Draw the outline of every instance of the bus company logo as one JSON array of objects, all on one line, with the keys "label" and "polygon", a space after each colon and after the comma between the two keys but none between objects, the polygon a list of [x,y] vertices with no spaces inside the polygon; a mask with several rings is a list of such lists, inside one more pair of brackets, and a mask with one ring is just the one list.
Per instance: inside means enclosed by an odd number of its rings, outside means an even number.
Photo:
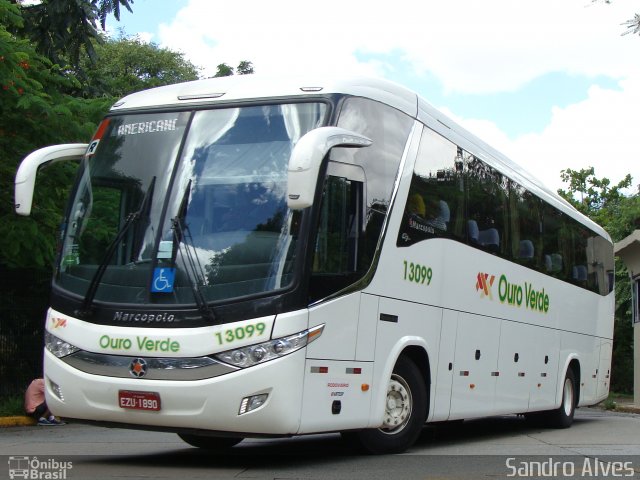
[{"label": "bus company logo", "polygon": [[506,275],[502,274],[499,279],[498,292],[499,298],[501,303],[510,305],[516,307],[523,307],[530,310],[548,314],[550,303],[550,298],[543,287],[540,291],[530,283],[525,281],[521,284],[509,281]]},{"label": "bus company logo", "polygon": [[148,368],[148,364],[144,359],[140,358],[136,358],[132,360],[129,369],[131,375],[137,378],[141,378],[145,376],[147,372]]},{"label": "bus company logo", "polygon": [[[531,283],[527,282],[520,284],[511,282],[504,273],[499,277],[498,284],[498,298],[501,303],[516,307],[523,307],[529,310],[545,313],[549,312],[550,299],[544,288],[540,290],[535,288]],[[476,291],[480,292],[481,298],[487,297],[491,300],[493,300],[492,288],[494,284],[496,276],[481,272],[477,274]]]},{"label": "bus company logo", "polygon": [[62,318],[52,317],[51,320],[51,327],[52,329],[65,328],[67,327],[67,319]]},{"label": "bus company logo", "polygon": [[487,273],[481,272],[477,274],[476,291],[479,291],[482,299],[483,298],[487,297],[491,300],[493,300],[492,291],[492,287],[494,283],[495,279],[495,275],[491,275]]},{"label": "bus company logo", "polygon": [[33,479],[57,479],[62,480],[67,479],[68,470],[72,470],[73,466],[72,461],[61,461],[51,458],[44,460],[39,460],[38,457],[20,456],[9,456],[8,460],[9,478],[12,480],[16,478]]}]

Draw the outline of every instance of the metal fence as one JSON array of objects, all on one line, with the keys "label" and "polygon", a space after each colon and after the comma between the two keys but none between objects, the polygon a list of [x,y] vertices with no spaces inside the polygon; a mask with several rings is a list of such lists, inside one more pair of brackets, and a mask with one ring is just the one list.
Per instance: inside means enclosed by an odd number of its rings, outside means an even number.
[{"label": "metal fence", "polygon": [[30,269],[8,269],[0,265],[0,398],[17,395],[22,395],[32,379],[42,376],[43,341],[44,321],[49,300],[50,272]]}]

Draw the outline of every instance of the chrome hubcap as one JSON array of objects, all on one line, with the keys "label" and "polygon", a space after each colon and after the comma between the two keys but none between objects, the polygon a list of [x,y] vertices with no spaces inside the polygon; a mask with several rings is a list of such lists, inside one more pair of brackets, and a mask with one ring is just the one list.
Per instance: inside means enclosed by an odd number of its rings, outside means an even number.
[{"label": "chrome hubcap", "polygon": [[384,418],[383,424],[380,430],[385,433],[396,433],[405,427],[410,417],[412,410],[412,399],[410,390],[407,384],[403,378],[393,373],[388,386]]}]

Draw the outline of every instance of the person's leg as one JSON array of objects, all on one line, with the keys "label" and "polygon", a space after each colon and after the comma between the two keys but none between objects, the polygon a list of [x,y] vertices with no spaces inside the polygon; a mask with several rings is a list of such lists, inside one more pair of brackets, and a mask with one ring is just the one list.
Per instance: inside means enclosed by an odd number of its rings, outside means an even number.
[{"label": "person's leg", "polygon": [[45,402],[44,404],[44,402],[39,405],[36,408],[32,414],[31,412],[31,416],[35,418],[36,420],[40,418],[47,418],[51,414],[50,413]]}]

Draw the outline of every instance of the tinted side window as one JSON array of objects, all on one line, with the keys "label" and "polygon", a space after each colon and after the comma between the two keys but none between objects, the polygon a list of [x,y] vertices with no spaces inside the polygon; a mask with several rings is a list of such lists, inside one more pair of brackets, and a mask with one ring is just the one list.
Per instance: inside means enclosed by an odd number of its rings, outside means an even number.
[{"label": "tinted side window", "polygon": [[[314,263],[314,272],[311,279],[310,300],[323,298],[345,287],[344,275],[346,271],[342,268],[348,265],[348,283],[352,283],[364,276],[371,266],[389,206],[401,159],[413,121],[410,117],[391,107],[368,99],[355,97],[345,100],[340,113],[337,126],[365,135],[374,142],[370,147],[356,149],[334,148],[329,156],[332,163],[353,166],[364,172],[362,186],[352,178],[337,179],[331,178],[326,181],[322,201],[319,230],[316,246],[319,250],[326,245],[332,247],[331,256],[345,260],[338,269],[335,265]],[[332,225],[336,225],[336,219],[326,218],[337,212],[344,212],[347,223],[341,228],[348,228],[349,232],[342,242],[328,242]],[[342,281],[332,281],[328,276],[340,274]],[[363,205],[363,214],[358,214],[358,205]],[[340,207],[339,202],[348,202]],[[315,257],[318,262],[323,257]]]},{"label": "tinted side window", "polygon": [[508,199],[509,181],[504,175],[472,155],[465,155],[465,171],[468,185],[467,232],[468,243],[473,246],[504,257],[510,257],[511,251],[510,233],[508,229],[509,221],[509,206]]},{"label": "tinted side window", "polygon": [[422,240],[435,237],[446,237],[464,241],[466,232],[466,224],[464,204],[465,197],[464,192],[465,185],[463,171],[463,162],[456,145],[452,143],[432,130],[425,128],[422,135],[403,217],[397,241],[397,246],[407,246]]},{"label": "tinted side window", "polygon": [[510,182],[509,196],[510,212],[511,247],[510,258],[521,264],[537,270],[541,268],[543,255],[541,201],[534,195],[515,182]]},{"label": "tinted side window", "polygon": [[611,242],[593,232],[579,222],[546,203],[517,183],[473,155],[465,151],[435,132],[425,127],[423,132],[396,245],[402,248],[433,237],[450,238],[586,289],[605,295],[613,288],[613,255]]},{"label": "tinted side window", "polygon": [[364,248],[361,262],[362,266],[368,268],[372,259],[382,230],[383,222],[389,206],[400,162],[413,121],[410,117],[389,106],[363,98],[352,98],[345,101],[338,122],[338,126],[363,134],[374,141],[370,147],[356,149],[333,149],[332,160],[361,166],[365,173],[366,183],[365,190]]}]

